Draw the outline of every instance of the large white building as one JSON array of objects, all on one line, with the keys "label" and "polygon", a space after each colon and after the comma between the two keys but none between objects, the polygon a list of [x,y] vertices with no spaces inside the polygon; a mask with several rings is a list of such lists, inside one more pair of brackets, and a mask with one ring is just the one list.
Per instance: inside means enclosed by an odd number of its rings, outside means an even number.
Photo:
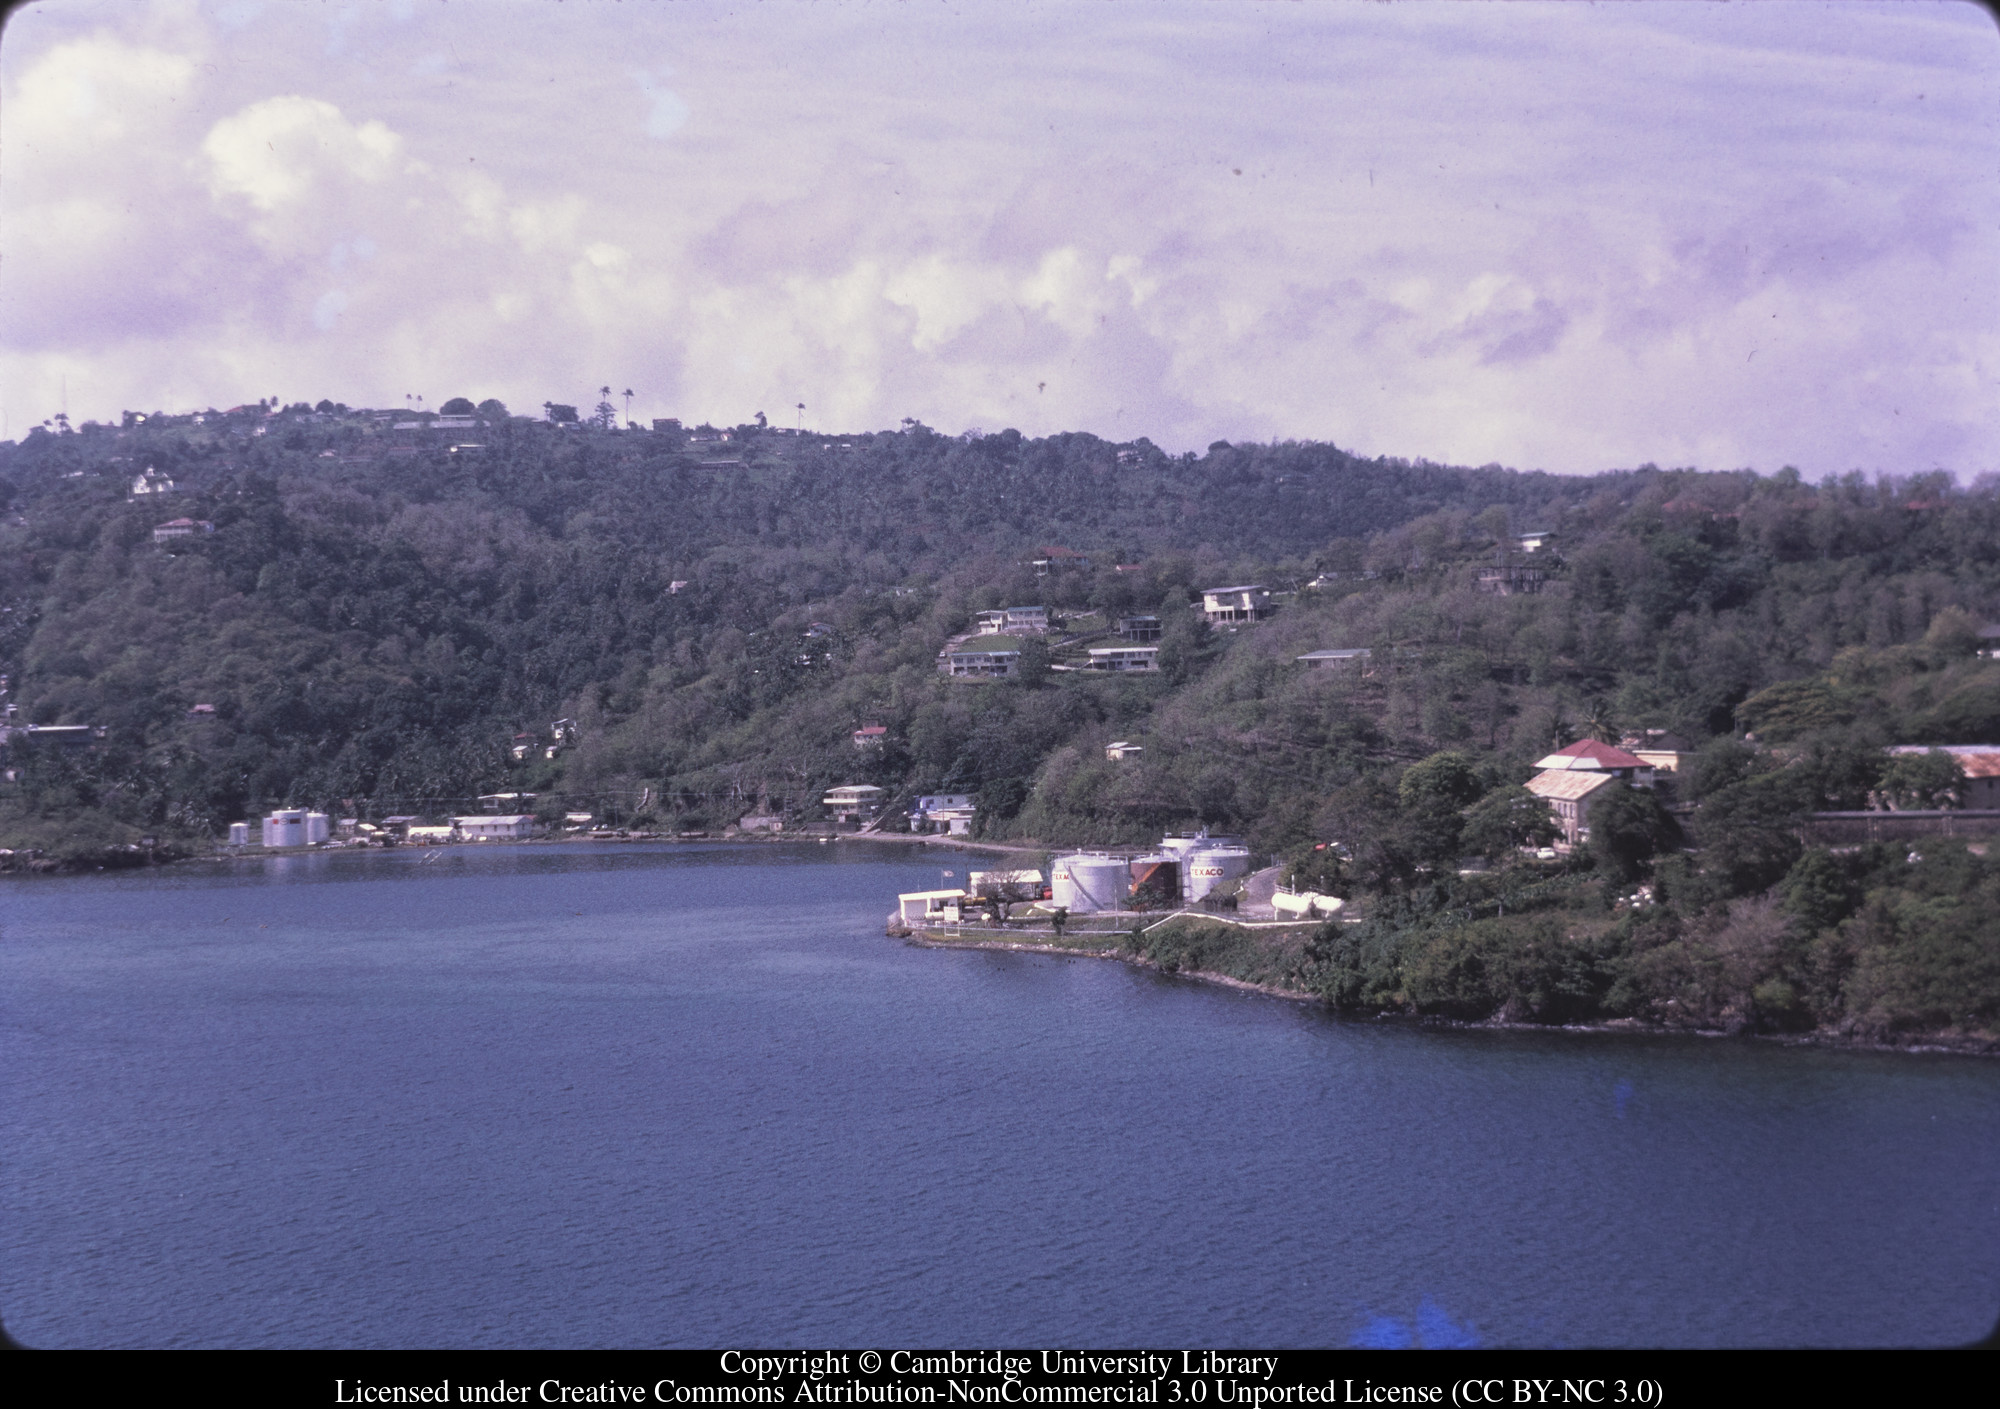
[{"label": "large white building", "polygon": [[1259,620],[1270,613],[1269,589],[1261,584],[1251,584],[1203,590],[1203,611],[1209,621],[1217,624]]},{"label": "large white building", "polygon": [[1095,671],[1122,672],[1136,671],[1147,672],[1157,671],[1158,646],[1099,647],[1088,649],[1088,668]]},{"label": "large white building", "polygon": [[1018,667],[1020,652],[1014,649],[998,650],[977,650],[963,649],[949,652],[944,659],[945,673],[955,678],[1004,678],[1013,674]]},{"label": "large white building", "polygon": [[452,819],[460,837],[465,840],[523,840],[533,836],[535,823],[533,816],[528,814],[500,815],[483,814],[475,816],[462,816]]}]

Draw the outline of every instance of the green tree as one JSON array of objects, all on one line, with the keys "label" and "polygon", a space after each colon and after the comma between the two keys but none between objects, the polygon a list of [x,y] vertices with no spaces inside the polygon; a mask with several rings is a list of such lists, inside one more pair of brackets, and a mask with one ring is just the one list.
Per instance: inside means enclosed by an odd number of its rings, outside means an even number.
[{"label": "green tree", "polygon": [[1523,849],[1549,846],[1561,833],[1545,801],[1521,786],[1507,786],[1494,790],[1466,811],[1461,844],[1490,861],[1500,861]]},{"label": "green tree", "polygon": [[1681,828],[1651,789],[1633,788],[1622,782],[1614,782],[1599,790],[1588,811],[1589,849],[1599,869],[1621,882],[1629,882],[1642,876],[1652,858],[1681,844]]},{"label": "green tree", "polygon": [[1726,786],[1705,797],[1694,817],[1696,837],[1702,847],[1703,867],[1721,877],[1733,893],[1745,894],[1764,889],[1785,875],[1803,852],[1796,832],[1808,807],[1798,781],[1787,770],[1750,776]]},{"label": "green tree", "polygon": [[509,416],[508,408],[503,402],[495,398],[488,398],[480,402],[475,409],[478,415],[491,421],[506,421]]},{"label": "green tree", "polygon": [[1297,892],[1308,891],[1322,895],[1346,898],[1352,891],[1345,864],[1337,847],[1327,843],[1318,843],[1297,849],[1289,859],[1281,880],[1287,889]]},{"label": "green tree", "polygon": [[474,414],[475,410],[474,404],[467,398],[461,396],[448,399],[440,408],[440,414],[452,416],[466,416]]},{"label": "green tree", "polygon": [[1435,866],[1457,858],[1465,821],[1461,810],[1485,790],[1468,757],[1460,751],[1439,752],[1408,768],[1398,783],[1398,799],[1418,855]]},{"label": "green tree", "polygon": [[1893,755],[1881,772],[1880,787],[1896,809],[1947,809],[1958,805],[1963,777],[1955,756],[1942,749],[1932,749],[1922,753]]},{"label": "green tree", "polygon": [[1045,640],[1038,636],[1032,636],[1023,640],[1020,646],[1014,677],[1024,689],[1039,689],[1047,683],[1051,674],[1050,652]]}]

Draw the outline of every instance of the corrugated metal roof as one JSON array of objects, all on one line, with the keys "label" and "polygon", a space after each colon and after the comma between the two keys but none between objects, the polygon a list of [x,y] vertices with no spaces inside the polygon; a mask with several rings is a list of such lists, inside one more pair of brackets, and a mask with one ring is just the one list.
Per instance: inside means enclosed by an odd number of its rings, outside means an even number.
[{"label": "corrugated metal roof", "polygon": [[1530,792],[1547,800],[1579,800],[1614,780],[1609,772],[1580,770],[1576,771],[1550,770],[1537,775],[1525,785]]}]

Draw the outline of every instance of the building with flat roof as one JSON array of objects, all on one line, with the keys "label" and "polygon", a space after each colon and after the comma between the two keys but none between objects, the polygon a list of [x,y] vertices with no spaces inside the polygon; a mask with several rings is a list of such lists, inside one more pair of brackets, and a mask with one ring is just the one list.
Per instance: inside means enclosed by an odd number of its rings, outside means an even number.
[{"label": "building with flat roof", "polygon": [[523,840],[534,836],[535,818],[528,814],[496,815],[483,815],[454,817],[453,823],[460,837],[468,841],[497,840]]},{"label": "building with flat roof", "polygon": [[1296,661],[1308,669],[1327,670],[1343,670],[1365,668],[1372,658],[1372,650],[1368,648],[1331,648],[1312,652],[1296,657]]},{"label": "building with flat roof", "polygon": [[1018,666],[1020,655],[1019,649],[986,650],[962,649],[947,653],[942,662],[945,673],[955,678],[1002,678],[1012,675]]},{"label": "building with flat roof", "polygon": [[838,826],[860,826],[872,821],[880,812],[886,797],[886,790],[876,785],[845,785],[830,790],[823,796],[822,803],[830,820]]},{"label": "building with flat roof", "polygon": [[1127,645],[1115,647],[1095,647],[1088,650],[1088,669],[1095,671],[1122,672],[1153,672],[1158,670],[1157,658],[1160,648],[1154,645],[1138,646]]}]

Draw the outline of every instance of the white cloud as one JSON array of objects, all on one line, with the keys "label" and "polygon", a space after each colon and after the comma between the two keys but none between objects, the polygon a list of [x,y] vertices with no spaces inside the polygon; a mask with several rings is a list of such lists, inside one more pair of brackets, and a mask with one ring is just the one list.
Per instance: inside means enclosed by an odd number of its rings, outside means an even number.
[{"label": "white cloud", "polygon": [[380,183],[397,171],[402,141],[379,120],[351,124],[334,104],[293,94],[262,100],[215,124],[201,145],[210,166],[210,185],[216,192],[243,196],[257,210],[269,213],[305,200],[324,184],[348,181]]},{"label": "white cloud", "polygon": [[2000,61],[1991,23],[1953,7],[1405,7],[1066,7],[1039,19],[871,7],[448,7],[255,10],[227,29],[186,8],[80,2],[17,17],[1,56],[0,222],[0,396],[13,426],[40,419],[62,374],[100,407],[234,402],[268,392],[396,402],[407,389],[577,402],[606,378],[636,387],[642,412],[730,420],[804,400],[820,426],[1012,424],[1032,434],[1080,427],[1198,449],[1217,437],[1325,437],[1359,451],[1578,470],[1635,462],[1994,469],[1995,312],[2000,310],[2000,136],[1987,95]]}]

